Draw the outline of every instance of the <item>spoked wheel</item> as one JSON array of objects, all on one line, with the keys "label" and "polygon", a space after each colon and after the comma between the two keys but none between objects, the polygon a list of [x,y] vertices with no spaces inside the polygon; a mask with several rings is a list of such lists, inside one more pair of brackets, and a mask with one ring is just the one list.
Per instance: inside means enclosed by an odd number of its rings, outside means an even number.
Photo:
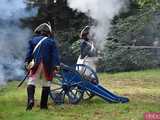
[{"label": "spoked wheel", "polygon": [[77,87],[79,86],[74,86],[70,88],[66,93],[66,94],[68,98],[69,103],[72,104],[76,104],[80,102],[83,96],[83,94],[82,90]]},{"label": "spoked wheel", "polygon": [[63,104],[64,102],[65,96],[65,92],[62,87],[58,87],[60,88],[52,89],[50,92],[50,96],[54,103],[57,104]]},{"label": "spoked wheel", "polygon": [[[80,102],[82,98],[83,94],[83,91],[80,89],[79,84],[81,84],[82,80],[82,78],[80,74],[74,69],[67,66],[62,66],[61,69],[61,74],[60,72],[62,79],[60,82],[57,82],[61,84],[58,84],[59,87],[55,88],[56,87],[52,87],[55,89],[52,89],[50,93],[52,100],[56,103],[60,102],[60,103],[65,101],[65,100],[69,101],[67,102],[71,104],[76,104]],[[55,85],[57,86],[57,84]]]},{"label": "spoked wheel", "polygon": [[83,91],[77,86],[67,87],[69,86],[65,86],[61,87],[54,89],[51,90],[50,95],[55,104],[61,104],[65,102],[63,101],[66,101],[70,104],[76,104],[80,102],[83,96]]},{"label": "spoked wheel", "polygon": [[[99,82],[98,77],[96,73],[93,69],[86,65],[82,64],[76,64],[76,70],[80,73],[84,80],[87,80],[93,83],[94,84],[98,84]],[[84,90],[83,95],[83,100],[88,100],[92,98],[93,96],[94,98],[94,94],[87,90]]]},{"label": "spoked wheel", "polygon": [[95,84],[98,84],[99,82],[98,77],[95,71],[90,67],[86,65],[82,64],[76,64],[75,68],[76,66],[76,69],[85,80],[89,80],[91,82]]}]

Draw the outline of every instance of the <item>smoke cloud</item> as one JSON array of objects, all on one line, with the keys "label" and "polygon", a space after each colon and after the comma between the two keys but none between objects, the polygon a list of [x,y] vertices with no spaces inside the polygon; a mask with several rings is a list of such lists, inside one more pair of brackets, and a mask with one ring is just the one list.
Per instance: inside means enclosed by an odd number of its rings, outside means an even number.
[{"label": "smoke cloud", "polygon": [[98,48],[103,49],[105,44],[105,40],[110,30],[111,24],[111,22],[115,16],[119,14],[122,11],[127,10],[127,7],[129,3],[129,0],[68,0],[68,3],[69,7],[80,12],[84,13],[89,17],[93,19],[95,24],[91,27],[90,35],[94,35],[94,39]]},{"label": "smoke cloud", "polygon": [[31,35],[31,31],[29,29],[20,27],[21,25],[20,19],[26,17],[32,16],[36,14],[36,8],[33,10],[29,11],[25,8],[27,7],[23,0],[1,0],[0,3],[0,48],[0,85],[4,85],[7,81],[8,80],[14,80],[21,79],[23,76],[24,75],[23,64],[27,43],[27,42]]}]

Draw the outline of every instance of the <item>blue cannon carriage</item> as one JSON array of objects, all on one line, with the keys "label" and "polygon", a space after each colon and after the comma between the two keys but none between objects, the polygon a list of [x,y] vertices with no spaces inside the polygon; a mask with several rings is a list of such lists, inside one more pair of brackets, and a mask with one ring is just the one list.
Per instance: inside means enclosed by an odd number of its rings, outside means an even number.
[{"label": "blue cannon carriage", "polygon": [[106,101],[108,102],[115,103],[125,103],[129,102],[129,100],[128,98],[119,96],[114,94],[100,85],[99,82],[97,75],[90,67],[82,64],[77,64],[73,67],[68,66],[63,64],[62,66],[61,64],[61,69],[59,73],[56,76],[54,81],[53,79],[53,89],[51,89],[50,96],[52,99],[54,103],[59,104],[63,103],[66,101],[71,104],[76,104],[80,102],[82,100],[86,100],[90,99],[95,95],[100,97]]}]

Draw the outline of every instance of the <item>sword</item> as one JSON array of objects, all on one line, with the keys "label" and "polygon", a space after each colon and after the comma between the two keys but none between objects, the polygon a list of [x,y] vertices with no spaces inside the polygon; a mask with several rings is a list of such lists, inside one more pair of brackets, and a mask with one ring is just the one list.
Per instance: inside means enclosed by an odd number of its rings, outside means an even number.
[{"label": "sword", "polygon": [[24,82],[27,78],[30,72],[30,70],[28,70],[23,80],[18,84],[17,88],[19,88]]}]

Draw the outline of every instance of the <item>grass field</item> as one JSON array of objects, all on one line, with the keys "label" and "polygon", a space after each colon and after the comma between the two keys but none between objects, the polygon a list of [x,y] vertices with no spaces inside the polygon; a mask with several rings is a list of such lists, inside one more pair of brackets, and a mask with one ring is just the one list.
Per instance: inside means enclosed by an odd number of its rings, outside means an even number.
[{"label": "grass field", "polygon": [[121,95],[129,97],[130,102],[126,104],[111,104],[104,101],[100,97],[95,97],[89,101],[84,101],[77,105],[72,105],[66,104],[58,106],[53,104],[51,100],[49,102],[49,110],[39,110],[40,94],[40,85],[37,86],[36,91],[36,104],[32,111],[25,111],[26,103],[26,86],[24,85],[18,89],[16,87],[19,82],[9,82],[7,86],[0,87],[0,120],[143,120],[143,114],[146,112],[160,112],[160,69],[158,70],[150,70],[134,72],[129,72],[110,74],[103,73],[99,74],[100,82],[104,86],[115,93]]}]

